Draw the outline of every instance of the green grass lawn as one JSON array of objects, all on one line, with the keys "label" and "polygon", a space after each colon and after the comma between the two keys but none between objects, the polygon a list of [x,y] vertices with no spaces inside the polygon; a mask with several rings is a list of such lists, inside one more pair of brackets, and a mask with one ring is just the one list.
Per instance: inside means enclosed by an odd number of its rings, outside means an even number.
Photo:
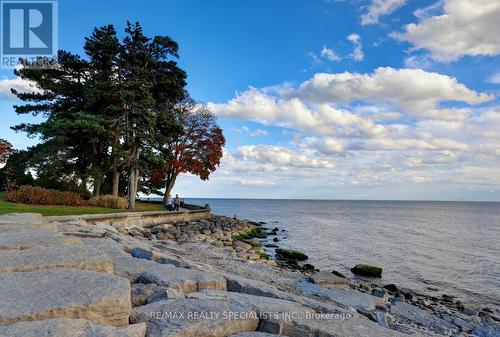
[{"label": "green grass lawn", "polygon": [[[0,192],[0,215],[9,213],[24,212],[40,213],[45,216],[71,215],[92,214],[100,214],[122,212],[126,212],[129,210],[123,209],[115,209],[92,207],[81,207],[59,206],[53,206],[33,205],[12,203],[5,201],[3,192]],[[163,211],[164,207],[159,204],[136,202],[136,211]]]}]

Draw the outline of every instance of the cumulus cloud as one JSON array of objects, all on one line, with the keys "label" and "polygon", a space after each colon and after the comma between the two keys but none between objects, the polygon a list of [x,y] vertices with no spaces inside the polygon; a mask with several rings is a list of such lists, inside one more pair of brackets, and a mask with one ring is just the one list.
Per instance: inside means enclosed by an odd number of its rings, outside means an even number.
[{"label": "cumulus cloud", "polygon": [[362,47],[361,38],[359,34],[353,33],[349,35],[348,34],[347,38],[353,45],[353,50],[350,56],[353,60],[358,61],[362,61],[364,58],[364,53],[362,49]]},{"label": "cumulus cloud", "polygon": [[[443,13],[436,15],[429,16],[427,11],[416,12],[420,22],[406,25],[402,31],[391,34],[395,39],[410,42],[415,50],[423,49],[428,51],[433,59],[437,61],[453,61],[465,56],[472,56],[487,55],[491,56],[500,54],[500,19],[500,2],[496,0],[444,0],[443,7]],[[431,7],[434,11],[437,6]]]},{"label": "cumulus cloud", "polygon": [[452,77],[419,69],[379,68],[370,73],[320,73],[297,85],[276,86],[273,90],[250,88],[226,102],[208,104],[220,118],[233,118],[289,128],[285,137],[291,137],[287,143],[249,145],[241,146],[230,154],[225,155],[223,164],[217,174],[238,178],[237,185],[266,186],[265,180],[276,182],[275,189],[294,181],[322,182],[330,186],[380,186],[408,184],[464,184],[485,186],[500,193],[500,186],[496,186],[499,177],[479,175],[500,166],[500,106],[494,102],[495,96],[473,90]]},{"label": "cumulus cloud", "polygon": [[34,83],[25,80],[18,77],[12,79],[0,79],[0,96],[5,98],[15,100],[16,96],[12,94],[11,89],[15,89],[19,92],[40,92],[34,85]]},{"label": "cumulus cloud", "polygon": [[301,84],[293,94],[297,97],[312,102],[337,102],[348,103],[353,101],[362,100],[372,102],[393,104],[416,117],[451,120],[464,118],[464,109],[440,109],[439,104],[445,101],[456,101],[471,104],[477,104],[493,100],[494,96],[483,93],[478,93],[468,88],[463,84],[459,83],[456,78],[432,72],[428,72],[420,69],[396,69],[387,67],[385,68],[378,68],[371,74],[352,73],[348,72],[331,74],[332,73],[316,73],[313,78]]},{"label": "cumulus cloud", "polygon": [[381,16],[388,15],[395,11],[397,9],[403,6],[406,2],[406,0],[371,0],[371,3],[366,13],[361,16],[361,24],[364,25],[374,24],[378,23]]}]

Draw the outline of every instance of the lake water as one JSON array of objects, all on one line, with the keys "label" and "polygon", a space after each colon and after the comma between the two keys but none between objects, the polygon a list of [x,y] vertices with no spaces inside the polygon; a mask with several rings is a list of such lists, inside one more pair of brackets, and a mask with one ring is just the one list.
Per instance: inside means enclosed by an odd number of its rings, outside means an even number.
[{"label": "lake water", "polygon": [[201,199],[189,199],[185,201],[200,204],[210,203],[213,213],[267,222],[267,227],[285,229],[279,246],[300,250],[309,255],[309,262],[321,269],[336,269],[348,275],[351,267],[358,263],[367,263],[383,267],[383,277],[381,283],[392,283],[434,295],[449,294],[461,299],[464,303],[481,307],[498,307],[500,302],[500,203],[464,202],[327,201],[297,200]]}]

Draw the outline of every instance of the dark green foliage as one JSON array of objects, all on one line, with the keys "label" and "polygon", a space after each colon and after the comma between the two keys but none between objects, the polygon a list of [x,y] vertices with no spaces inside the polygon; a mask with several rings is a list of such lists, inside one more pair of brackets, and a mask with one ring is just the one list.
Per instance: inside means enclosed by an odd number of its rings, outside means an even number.
[{"label": "dark green foliage", "polygon": [[267,236],[259,227],[255,227],[251,229],[244,233],[235,235],[233,236],[233,240],[243,240],[257,238],[266,238]]}]

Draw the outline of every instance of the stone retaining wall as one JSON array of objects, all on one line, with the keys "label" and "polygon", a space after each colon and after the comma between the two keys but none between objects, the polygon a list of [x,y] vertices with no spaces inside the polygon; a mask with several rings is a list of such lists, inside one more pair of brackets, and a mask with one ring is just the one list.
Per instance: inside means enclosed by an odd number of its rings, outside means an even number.
[{"label": "stone retaining wall", "polygon": [[205,208],[203,209],[174,212],[163,211],[141,212],[127,212],[121,213],[99,214],[78,215],[64,216],[51,216],[45,217],[45,220],[49,222],[66,222],[78,220],[84,220],[90,224],[94,224],[97,222],[103,223],[118,228],[122,228],[128,225],[137,225],[145,227],[145,228],[152,227],[159,224],[179,222],[188,222],[201,220],[210,218],[210,208]]}]

